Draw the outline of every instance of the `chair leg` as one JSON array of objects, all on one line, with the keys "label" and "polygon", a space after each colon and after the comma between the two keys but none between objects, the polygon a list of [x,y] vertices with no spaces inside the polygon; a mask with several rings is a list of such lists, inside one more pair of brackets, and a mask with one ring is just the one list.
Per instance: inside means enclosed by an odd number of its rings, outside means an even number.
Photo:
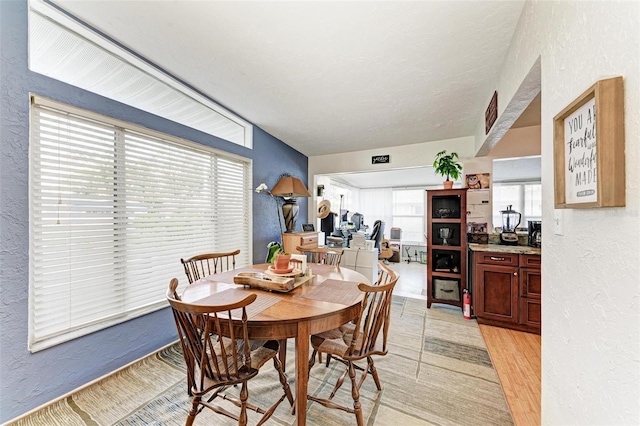
[{"label": "chair leg", "polygon": [[[346,369],[337,381],[328,399],[332,399],[335,395],[338,390],[342,385],[347,374],[348,372],[349,374],[349,369]],[[350,368],[352,368],[353,364],[349,363]],[[354,369],[354,373],[355,375],[355,371]]]},{"label": "chair leg", "polygon": [[311,356],[310,357],[309,362],[308,369],[309,373],[311,369],[315,363],[315,358],[318,351],[315,349],[314,349]]},{"label": "chair leg", "polygon": [[192,404],[192,408],[189,413],[186,421],[185,426],[191,426],[193,423],[197,414],[198,414],[198,409],[201,398],[202,397],[198,396],[193,398]]},{"label": "chair leg", "polygon": [[369,372],[372,376],[376,385],[378,391],[382,390],[382,388],[380,380],[376,369],[372,357],[368,356],[367,359],[368,364],[367,368]]},{"label": "chair leg", "polygon": [[287,339],[283,339],[278,341],[279,343],[279,347],[280,347],[278,356],[280,361],[282,365],[282,370],[285,371],[286,369],[286,359],[287,343]]},{"label": "chair leg", "polygon": [[361,404],[359,400],[359,389],[356,382],[356,374],[355,369],[352,362],[349,362],[348,374],[351,380],[353,404],[354,409],[358,426],[363,426],[364,424]]},{"label": "chair leg", "polygon": [[279,375],[280,382],[283,388],[285,394],[291,406],[293,406],[294,401],[290,387],[288,383],[286,375],[284,374],[283,367],[280,361],[277,357],[273,358],[275,368]]},{"label": "chair leg", "polygon": [[241,393],[240,391],[241,410],[239,418],[239,423],[238,421],[239,426],[246,426],[248,421],[247,414],[247,406],[248,392],[247,383],[245,380],[242,384]]},{"label": "chair leg", "polygon": [[326,362],[326,366],[328,369],[332,356],[331,354],[327,354]]}]

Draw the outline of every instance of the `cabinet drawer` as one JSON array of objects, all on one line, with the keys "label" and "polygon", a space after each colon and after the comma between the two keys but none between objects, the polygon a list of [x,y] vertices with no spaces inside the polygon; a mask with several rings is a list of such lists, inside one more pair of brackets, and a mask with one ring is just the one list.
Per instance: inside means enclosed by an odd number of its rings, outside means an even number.
[{"label": "cabinet drawer", "polygon": [[535,268],[536,268],[540,269],[541,265],[541,256],[539,255],[520,255],[520,267]]},{"label": "cabinet drawer", "polygon": [[301,236],[300,239],[300,245],[303,246],[318,246],[318,238],[317,234],[313,234],[315,235],[309,235]]},{"label": "cabinet drawer", "polygon": [[483,252],[479,252],[474,254],[476,257],[476,262],[482,264],[498,265],[505,266],[513,266],[517,267],[519,263],[518,254],[502,253]]}]

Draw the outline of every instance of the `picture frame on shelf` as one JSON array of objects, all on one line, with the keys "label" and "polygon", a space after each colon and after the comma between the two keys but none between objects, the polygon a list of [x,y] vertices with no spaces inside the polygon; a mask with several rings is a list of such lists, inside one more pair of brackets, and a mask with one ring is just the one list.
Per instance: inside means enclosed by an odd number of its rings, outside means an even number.
[{"label": "picture frame on shelf", "polygon": [[487,228],[488,224],[485,222],[481,223],[477,222],[468,222],[467,225],[467,233],[473,234],[486,233],[487,233]]},{"label": "picture frame on shelf", "polygon": [[488,189],[490,186],[490,173],[478,173],[474,174],[467,174],[465,178],[465,187],[471,189]]},{"label": "picture frame on shelf", "polygon": [[624,93],[622,76],[598,81],[554,117],[554,200],[556,209],[576,208],[625,207],[625,176]]},{"label": "picture frame on shelf", "polygon": [[313,232],[315,231],[315,227],[314,224],[307,223],[309,224],[302,224],[302,230],[305,232]]}]

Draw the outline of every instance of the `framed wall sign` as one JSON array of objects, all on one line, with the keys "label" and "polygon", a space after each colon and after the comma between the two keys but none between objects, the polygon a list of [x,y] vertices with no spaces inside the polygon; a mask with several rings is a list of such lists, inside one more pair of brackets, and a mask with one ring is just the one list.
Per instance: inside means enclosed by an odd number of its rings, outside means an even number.
[{"label": "framed wall sign", "polygon": [[598,81],[569,105],[554,118],[554,176],[555,208],[621,207],[625,205],[624,111],[623,86],[622,76]]},{"label": "framed wall sign", "polygon": [[492,97],[485,113],[485,133],[488,134],[491,128],[495,122],[497,118],[498,112],[497,107],[498,109],[497,100],[498,102],[497,95],[497,91],[495,91]]},{"label": "framed wall sign", "polygon": [[390,163],[390,155],[380,155],[376,156],[372,156],[372,164],[383,164]]}]

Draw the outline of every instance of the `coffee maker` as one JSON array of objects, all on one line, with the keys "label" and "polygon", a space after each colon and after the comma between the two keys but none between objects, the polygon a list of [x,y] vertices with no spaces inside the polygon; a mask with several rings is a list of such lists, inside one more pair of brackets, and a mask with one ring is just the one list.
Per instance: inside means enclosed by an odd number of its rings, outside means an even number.
[{"label": "coffee maker", "polygon": [[541,221],[528,221],[528,246],[540,248],[541,246]]},{"label": "coffee maker", "polygon": [[508,205],[507,209],[500,212],[502,216],[503,221],[502,228],[500,235],[500,244],[509,245],[518,245],[518,237],[516,233],[516,229],[521,221],[521,214],[518,212],[512,209],[512,205]]}]

